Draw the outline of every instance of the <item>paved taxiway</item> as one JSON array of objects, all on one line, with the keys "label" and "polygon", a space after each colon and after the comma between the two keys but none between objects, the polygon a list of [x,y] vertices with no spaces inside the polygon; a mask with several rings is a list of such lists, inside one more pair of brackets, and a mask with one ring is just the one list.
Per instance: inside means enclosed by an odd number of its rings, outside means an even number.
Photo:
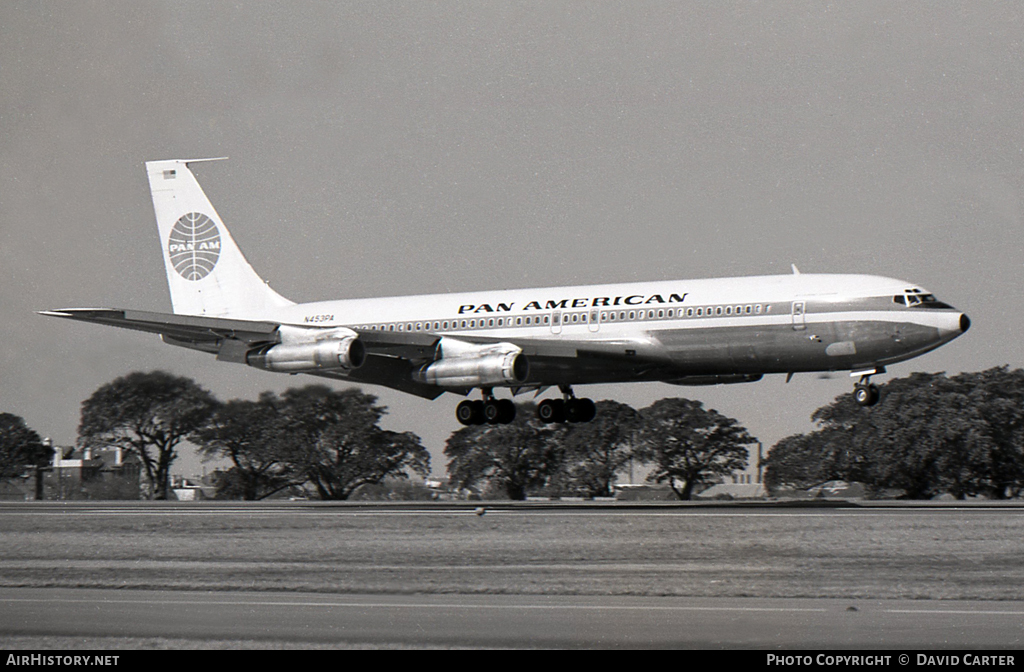
[{"label": "paved taxiway", "polygon": [[156,637],[187,640],[241,640],[383,645],[520,647],[869,648],[1019,648],[1024,642],[1024,602],[923,601],[806,599],[464,595],[376,595],[233,592],[122,591],[87,589],[0,588],[0,631],[4,635],[43,635],[81,637]]}]

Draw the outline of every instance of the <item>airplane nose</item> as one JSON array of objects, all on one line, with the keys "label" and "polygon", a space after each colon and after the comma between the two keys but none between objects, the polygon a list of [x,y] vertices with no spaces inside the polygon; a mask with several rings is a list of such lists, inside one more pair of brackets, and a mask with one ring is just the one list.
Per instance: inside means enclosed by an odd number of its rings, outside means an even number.
[{"label": "airplane nose", "polygon": [[966,314],[961,314],[959,322],[961,333],[965,333],[969,329],[971,325],[971,321]]}]

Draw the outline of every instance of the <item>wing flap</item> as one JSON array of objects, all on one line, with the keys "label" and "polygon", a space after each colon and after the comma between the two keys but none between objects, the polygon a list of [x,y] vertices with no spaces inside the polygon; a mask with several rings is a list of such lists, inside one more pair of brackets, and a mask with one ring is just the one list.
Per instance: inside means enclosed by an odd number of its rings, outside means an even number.
[{"label": "wing flap", "polygon": [[414,362],[430,361],[434,359],[440,337],[434,334],[425,332],[398,332],[355,329],[368,352],[373,354],[404,359]]}]

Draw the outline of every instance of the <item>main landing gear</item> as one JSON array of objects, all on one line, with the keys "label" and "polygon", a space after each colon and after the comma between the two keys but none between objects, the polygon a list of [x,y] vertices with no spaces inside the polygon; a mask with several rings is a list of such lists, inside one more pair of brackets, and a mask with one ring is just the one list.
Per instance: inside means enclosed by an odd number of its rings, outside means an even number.
[{"label": "main landing gear", "polygon": [[[516,405],[509,399],[495,399],[492,388],[482,388],[483,400],[466,400],[459,403],[456,409],[456,417],[461,424],[466,426],[490,424],[508,424],[514,421],[516,414]],[[559,386],[563,394],[563,399],[545,399],[538,405],[537,412],[538,419],[544,423],[579,423],[592,421],[596,415],[596,404],[589,398],[576,398],[569,386]]]},{"label": "main landing gear", "polygon": [[456,417],[460,423],[467,426],[489,424],[508,424],[514,421],[516,414],[515,404],[509,399],[495,399],[492,388],[484,388],[483,393],[483,400],[472,401],[468,400],[460,402],[456,410]]},{"label": "main landing gear", "polygon": [[871,374],[866,374],[861,377],[854,390],[854,398],[857,404],[863,407],[871,407],[878,403],[880,396],[879,388],[876,385],[869,383]]},{"label": "main landing gear", "polygon": [[596,415],[596,404],[589,398],[577,399],[569,386],[560,386],[564,399],[545,399],[538,405],[537,414],[542,423],[556,423],[569,422],[573,423],[588,422],[594,419]]}]

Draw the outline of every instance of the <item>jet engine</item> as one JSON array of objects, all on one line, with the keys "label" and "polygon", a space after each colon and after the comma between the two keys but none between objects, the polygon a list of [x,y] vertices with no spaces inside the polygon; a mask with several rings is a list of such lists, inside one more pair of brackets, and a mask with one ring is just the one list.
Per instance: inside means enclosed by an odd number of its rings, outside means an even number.
[{"label": "jet engine", "polygon": [[[466,388],[517,385],[525,382],[529,374],[529,362],[519,348],[511,344],[501,344],[481,346],[461,343],[452,343],[453,339],[443,339],[439,350],[440,358],[414,372],[413,377],[416,382],[454,388]],[[446,350],[451,354],[445,357]]]},{"label": "jet engine", "polygon": [[357,369],[362,366],[366,358],[366,348],[353,331],[348,333],[352,335],[338,334],[312,342],[284,342],[259,351],[249,353],[246,357],[246,363],[254,367],[272,371],[293,373],[322,370],[348,370]]}]

